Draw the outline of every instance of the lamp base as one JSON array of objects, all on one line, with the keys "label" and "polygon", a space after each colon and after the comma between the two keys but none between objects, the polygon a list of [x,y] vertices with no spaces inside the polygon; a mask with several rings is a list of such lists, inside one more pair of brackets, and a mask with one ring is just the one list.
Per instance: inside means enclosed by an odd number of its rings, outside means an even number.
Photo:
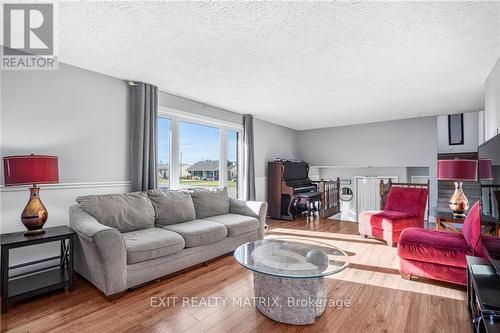
[{"label": "lamp base", "polygon": [[21,220],[27,230],[25,234],[27,236],[37,235],[42,234],[45,232],[42,228],[46,221],[48,216],[48,213],[45,207],[41,201],[39,196],[39,192],[40,188],[35,185],[30,188],[30,197],[28,202],[21,215]]},{"label": "lamp base", "polygon": [[454,182],[455,186],[455,190],[452,196],[449,201],[449,208],[453,211],[453,215],[456,216],[465,217],[466,213],[469,208],[469,202],[462,189],[462,184],[464,184],[460,181]]},{"label": "lamp base", "polygon": [[45,233],[45,230],[43,229],[37,229],[35,230],[29,230],[24,233],[25,236],[31,236],[40,235]]}]

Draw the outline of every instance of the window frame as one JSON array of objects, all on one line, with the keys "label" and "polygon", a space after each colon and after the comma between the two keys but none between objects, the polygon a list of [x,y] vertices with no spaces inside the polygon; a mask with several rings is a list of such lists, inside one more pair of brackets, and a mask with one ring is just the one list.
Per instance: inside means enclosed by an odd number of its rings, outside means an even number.
[{"label": "window frame", "polygon": [[220,138],[219,179],[219,186],[227,186],[227,164],[228,158],[227,135],[228,131],[238,132],[238,139],[237,143],[238,147],[238,192],[237,194],[238,198],[242,198],[242,190],[243,176],[242,172],[243,150],[242,140],[243,126],[231,122],[215,119],[214,118],[174,109],[160,106],[158,112],[158,117],[167,118],[170,120],[170,128],[169,133],[170,137],[169,186],[170,189],[181,189],[180,182],[180,133],[179,128],[180,122],[188,122],[193,124],[218,128],[220,132]]},{"label": "window frame", "polygon": [[169,160],[165,162],[167,162],[169,166],[168,177],[168,187],[162,187],[160,188],[158,179],[156,181],[157,188],[159,189],[166,189],[164,188],[170,189],[171,187],[171,180],[172,168],[171,163],[172,155],[172,121],[170,117],[165,116],[161,116],[158,114],[156,122],[157,130],[157,136],[156,140],[157,144],[156,150],[157,149],[156,155],[157,153],[157,160],[155,168],[155,173],[156,171],[157,178],[159,177],[158,168],[158,167],[160,160],[158,159],[159,145],[160,140],[159,139],[158,123],[159,123],[158,119],[161,118],[168,119],[169,123],[168,133],[169,139]]}]

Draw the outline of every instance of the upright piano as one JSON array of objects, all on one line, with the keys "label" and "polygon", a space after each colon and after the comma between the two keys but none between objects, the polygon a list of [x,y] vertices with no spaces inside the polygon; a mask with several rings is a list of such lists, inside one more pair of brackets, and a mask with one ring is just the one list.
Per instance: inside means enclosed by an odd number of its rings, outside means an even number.
[{"label": "upright piano", "polygon": [[268,162],[268,202],[269,206],[268,211],[270,217],[275,219],[292,220],[297,213],[294,206],[297,194],[301,193],[316,192],[319,196],[318,186],[311,181],[308,176],[309,166],[307,162],[301,162],[282,160]]}]

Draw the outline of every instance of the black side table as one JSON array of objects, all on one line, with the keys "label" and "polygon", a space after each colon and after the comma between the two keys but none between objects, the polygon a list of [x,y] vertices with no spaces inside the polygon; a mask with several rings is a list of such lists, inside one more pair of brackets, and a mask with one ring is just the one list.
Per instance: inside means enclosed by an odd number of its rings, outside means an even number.
[{"label": "black side table", "polygon": [[[1,257],[0,270],[1,268],[1,313],[7,312],[8,304],[37,295],[47,292],[67,287],[70,292],[73,288],[74,239],[76,234],[72,229],[66,226],[47,227],[44,234],[32,236],[24,236],[24,232],[9,233],[0,235]],[[23,247],[44,243],[53,242],[60,241],[60,255],[37,260],[20,264],[9,266],[9,253],[10,249]],[[49,266],[17,274],[8,274],[13,270],[38,264],[59,259],[59,263]]]}]

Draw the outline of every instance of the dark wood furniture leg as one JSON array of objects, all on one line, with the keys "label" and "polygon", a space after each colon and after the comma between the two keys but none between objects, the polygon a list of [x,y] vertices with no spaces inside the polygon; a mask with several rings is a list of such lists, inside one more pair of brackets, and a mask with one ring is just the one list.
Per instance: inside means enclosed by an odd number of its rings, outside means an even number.
[{"label": "dark wood furniture leg", "polygon": [[71,234],[69,238],[69,246],[68,275],[69,283],[68,281],[69,287],[69,291],[73,291],[74,287],[74,274],[73,270],[74,264],[74,242],[75,234]]},{"label": "dark wood furniture leg", "polygon": [[8,289],[9,267],[9,248],[3,246],[1,256],[1,313],[6,313],[8,305],[7,298],[8,300]]}]

